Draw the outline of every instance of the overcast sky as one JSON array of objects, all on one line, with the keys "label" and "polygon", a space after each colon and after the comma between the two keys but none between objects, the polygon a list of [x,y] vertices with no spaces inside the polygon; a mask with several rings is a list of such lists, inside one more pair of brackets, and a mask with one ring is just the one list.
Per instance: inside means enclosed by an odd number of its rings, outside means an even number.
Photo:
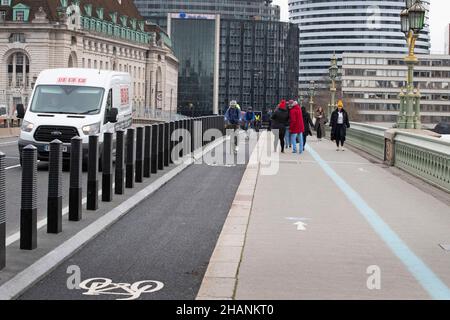
[{"label": "overcast sky", "polygon": [[[430,24],[431,32],[431,49],[432,53],[444,53],[444,36],[445,26],[450,23],[450,0],[431,0]],[[281,12],[282,20],[288,21],[288,0],[274,0],[274,4],[281,5]]]}]

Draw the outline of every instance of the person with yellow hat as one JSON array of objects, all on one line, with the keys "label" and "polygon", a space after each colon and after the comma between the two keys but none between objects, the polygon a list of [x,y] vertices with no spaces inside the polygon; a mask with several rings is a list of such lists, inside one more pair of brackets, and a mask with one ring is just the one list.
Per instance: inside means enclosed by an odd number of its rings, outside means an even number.
[{"label": "person with yellow hat", "polygon": [[350,128],[350,124],[348,114],[344,108],[343,101],[339,100],[337,104],[337,109],[332,112],[331,118],[330,125],[332,129],[331,132],[331,140],[336,142],[337,147],[336,152],[341,150],[345,152],[344,145],[346,138],[346,128]]}]

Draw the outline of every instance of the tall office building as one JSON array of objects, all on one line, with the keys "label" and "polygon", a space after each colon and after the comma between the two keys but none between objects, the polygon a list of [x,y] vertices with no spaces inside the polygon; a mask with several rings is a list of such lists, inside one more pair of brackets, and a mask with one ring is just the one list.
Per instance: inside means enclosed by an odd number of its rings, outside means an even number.
[{"label": "tall office building", "polygon": [[[400,108],[399,97],[401,90],[406,85],[407,73],[407,67],[404,60],[404,54],[370,54],[344,53],[342,71],[342,93],[344,97],[352,100],[354,107],[359,111],[362,122],[395,123],[398,117]],[[414,81],[420,91],[421,97],[421,122],[428,126],[433,126],[442,121],[450,122],[450,55],[418,55],[419,62],[414,71]]]},{"label": "tall office building", "polygon": [[279,6],[272,5],[272,0],[203,0],[186,1],[174,0],[134,0],[136,5],[143,16],[150,21],[159,25],[165,29],[167,25],[167,13],[214,14],[220,14],[222,18],[231,19],[248,19],[276,21],[280,21],[280,10]]},{"label": "tall office building", "polygon": [[[339,0],[289,0],[289,13],[290,21],[298,25],[300,30],[300,70],[299,79],[301,88],[307,88],[311,80],[327,85],[329,67],[331,58],[334,52],[340,57],[343,52],[364,53],[379,53],[402,54],[407,52],[405,36],[401,31],[400,24],[400,13],[405,7],[405,0],[375,0],[371,1]],[[430,47],[429,25],[427,13],[425,29],[421,33],[416,45],[416,54],[428,54]],[[425,7],[429,11],[430,0],[423,0]]]},{"label": "tall office building", "polygon": [[168,27],[168,32],[172,40],[175,54],[180,61],[178,107],[179,112],[190,115],[221,113],[228,107],[230,100],[237,100],[244,110],[251,105],[256,110],[264,111],[275,106],[281,99],[296,98],[298,91],[298,28],[293,24],[276,21],[264,21],[229,19],[220,19],[219,15],[186,14],[181,17],[179,13],[169,14]]}]

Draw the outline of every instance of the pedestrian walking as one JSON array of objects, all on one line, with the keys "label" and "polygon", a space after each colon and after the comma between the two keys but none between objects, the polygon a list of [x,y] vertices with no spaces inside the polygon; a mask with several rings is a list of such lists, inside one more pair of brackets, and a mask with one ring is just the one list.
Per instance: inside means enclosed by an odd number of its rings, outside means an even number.
[{"label": "pedestrian walking", "polygon": [[325,126],[328,121],[327,117],[322,107],[319,107],[315,112],[314,118],[316,119],[314,129],[316,131],[318,140],[321,141],[326,135]]},{"label": "pedestrian walking", "polygon": [[342,100],[338,100],[337,109],[333,111],[331,118],[330,125],[332,127],[331,134],[331,140],[336,142],[337,147],[336,151],[341,151],[339,150],[345,151],[344,145],[346,138],[346,129],[351,127],[350,126],[348,114],[343,107],[343,103]]},{"label": "pedestrian walking", "polygon": [[312,136],[312,132],[311,127],[314,127],[314,123],[312,121],[311,116],[304,106],[301,107],[304,125],[303,142],[303,151],[304,151],[306,144],[307,140],[307,136]]},{"label": "pedestrian walking", "polygon": [[[288,123],[286,127],[285,142],[286,149],[287,148],[291,148],[292,146],[291,133],[289,127],[290,129],[290,123]],[[289,100],[287,103],[287,106],[288,114],[291,108],[293,103],[293,100]],[[290,122],[290,119],[289,120]]]},{"label": "pedestrian walking", "polygon": [[293,146],[293,153],[297,153],[297,137],[299,144],[299,154],[302,154],[304,149],[303,142],[304,123],[303,118],[302,112],[297,101],[294,101],[291,108],[289,112],[290,124],[289,131],[290,129],[292,148]]},{"label": "pedestrian walking", "polygon": [[278,144],[278,140],[279,140],[281,147],[281,152],[284,153],[285,145],[285,140],[286,128],[289,122],[289,113],[287,109],[286,102],[285,100],[282,100],[275,111],[273,113],[271,118],[272,122],[272,128],[275,135],[278,130],[278,138],[277,140],[275,136],[275,150],[277,150]]},{"label": "pedestrian walking", "polygon": [[248,107],[246,114],[245,112],[244,121],[244,129],[246,133],[246,140],[249,140],[249,134],[250,136],[249,129],[251,129],[253,126],[254,128],[255,120],[255,114],[253,111],[252,107]]}]

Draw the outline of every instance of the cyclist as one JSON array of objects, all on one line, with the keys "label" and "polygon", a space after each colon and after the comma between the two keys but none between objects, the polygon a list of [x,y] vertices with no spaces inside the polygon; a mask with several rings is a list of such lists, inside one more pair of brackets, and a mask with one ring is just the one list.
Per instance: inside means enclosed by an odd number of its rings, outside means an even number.
[{"label": "cyclist", "polygon": [[240,123],[242,119],[241,118],[241,111],[236,101],[232,100],[229,104],[229,107],[224,116],[225,123],[227,129],[232,129],[233,131],[231,138],[233,142],[234,149],[234,153],[238,153],[238,135]]},{"label": "cyclist", "polygon": [[254,128],[255,121],[256,119],[255,114],[252,109],[252,107],[249,107],[247,110],[246,114],[245,112],[244,123],[244,128],[246,132],[246,140],[249,140],[249,134],[248,129],[252,128],[252,127]]}]

